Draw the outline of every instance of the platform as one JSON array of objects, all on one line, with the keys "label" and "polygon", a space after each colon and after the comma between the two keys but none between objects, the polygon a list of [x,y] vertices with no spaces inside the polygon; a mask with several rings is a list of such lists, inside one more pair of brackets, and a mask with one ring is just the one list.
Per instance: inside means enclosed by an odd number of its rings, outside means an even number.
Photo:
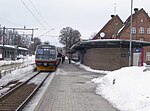
[{"label": "platform", "polygon": [[108,104],[110,103],[104,99],[99,95],[97,95],[95,91],[96,89],[97,84],[91,82],[91,78],[92,79],[99,76],[103,76],[103,74],[99,74],[86,71],[84,69],[80,68],[74,64],[68,64],[68,63],[67,59],[64,64],[60,64],[53,79],[47,89],[44,95],[40,101],[38,105],[35,110],[38,111],[119,111],[111,106],[113,105]]}]

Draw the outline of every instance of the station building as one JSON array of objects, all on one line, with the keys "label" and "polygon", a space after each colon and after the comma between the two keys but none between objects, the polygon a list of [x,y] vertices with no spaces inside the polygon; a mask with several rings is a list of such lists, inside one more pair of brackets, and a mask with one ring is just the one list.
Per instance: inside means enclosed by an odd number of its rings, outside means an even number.
[{"label": "station building", "polygon": [[78,59],[81,63],[94,69],[107,70],[115,70],[120,68],[129,66],[129,54],[130,36],[132,33],[131,44],[132,44],[131,49],[132,49],[131,54],[131,65],[134,66],[141,66],[144,64],[142,63],[150,64],[150,18],[143,8],[139,10],[138,8],[134,8],[134,12],[132,15],[132,28],[130,28],[131,19],[131,15],[127,18],[125,22],[124,23],[118,15],[111,15],[111,18],[98,33],[94,36],[92,40],[82,41],[81,41],[73,46],[71,48],[72,53],[77,56],[78,54]]},{"label": "station building", "polygon": [[[111,15],[111,18],[104,26],[96,35],[93,39],[93,40],[100,39],[115,39],[130,40],[130,24],[131,16],[128,17],[125,22],[122,22],[122,21],[118,15]],[[136,8],[135,7],[134,12],[132,15],[132,27],[131,31],[132,35],[132,40],[136,40],[150,42],[150,18],[148,14],[148,12],[147,14],[143,8],[140,9]],[[143,47],[143,49],[138,48],[140,49],[139,50],[143,51],[144,55],[144,63],[150,64],[150,47]],[[141,55],[140,51],[139,53],[134,53],[133,55],[137,56],[138,59]]]},{"label": "station building", "polygon": [[[112,71],[120,68],[129,66],[129,46],[130,42],[129,40],[115,39],[98,39],[96,40],[91,40],[83,41],[79,42],[72,46],[70,51],[74,54],[73,55],[78,53],[78,59],[81,63],[94,69]],[[150,46],[150,42],[141,41],[137,40],[132,40],[132,44],[131,59],[132,60],[131,64],[132,66],[135,62],[136,63],[140,65],[141,65],[142,61],[142,59],[138,59],[138,60],[134,58],[135,49],[140,49],[146,46]]]},{"label": "station building", "polygon": [[18,47],[10,45],[0,45],[0,60],[15,60],[20,58],[20,55],[23,55],[24,56],[28,54],[28,49],[20,47]]}]

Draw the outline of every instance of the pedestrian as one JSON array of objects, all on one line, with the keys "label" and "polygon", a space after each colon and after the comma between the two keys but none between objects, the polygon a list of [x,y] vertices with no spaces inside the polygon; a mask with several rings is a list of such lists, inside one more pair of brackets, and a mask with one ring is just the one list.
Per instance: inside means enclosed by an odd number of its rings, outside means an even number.
[{"label": "pedestrian", "polygon": [[65,55],[62,55],[62,65],[64,63],[65,59]]},{"label": "pedestrian", "polygon": [[62,65],[64,63],[65,59],[65,51],[63,49],[62,54]]},{"label": "pedestrian", "polygon": [[71,62],[72,54],[70,52],[68,55],[69,64],[71,64]]},{"label": "pedestrian", "polygon": [[59,51],[57,56],[59,61],[58,64],[58,66],[61,61],[62,55]]}]

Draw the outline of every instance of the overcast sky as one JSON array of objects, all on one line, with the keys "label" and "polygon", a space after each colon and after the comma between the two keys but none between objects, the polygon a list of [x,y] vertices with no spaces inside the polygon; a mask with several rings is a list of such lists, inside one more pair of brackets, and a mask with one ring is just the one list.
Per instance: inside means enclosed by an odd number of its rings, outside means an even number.
[{"label": "overcast sky", "polygon": [[[55,28],[55,29],[51,31],[44,36],[40,37],[42,41],[48,40],[51,42],[52,40],[56,40],[60,33],[59,33],[61,29],[68,26],[73,28],[74,29],[79,30],[82,36],[82,38],[88,38],[94,33],[99,31],[110,19],[112,14],[118,14],[123,21],[125,21],[130,14],[131,12],[131,7],[130,9],[131,4],[131,0],[0,0],[0,22],[1,26],[12,27],[23,27],[25,24],[26,28],[38,28],[37,32],[36,30],[34,36],[39,36],[51,29]],[[150,9],[149,2],[148,0],[133,0],[133,8],[144,8],[147,13],[150,13]],[[28,32],[23,32],[26,33]],[[51,35],[53,36],[48,36]]]}]

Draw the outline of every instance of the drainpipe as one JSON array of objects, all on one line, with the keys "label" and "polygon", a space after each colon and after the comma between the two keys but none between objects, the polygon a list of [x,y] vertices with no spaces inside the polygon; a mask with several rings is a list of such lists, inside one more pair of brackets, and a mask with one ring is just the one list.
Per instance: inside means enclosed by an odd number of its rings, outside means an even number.
[{"label": "drainpipe", "polygon": [[84,48],[82,51],[81,49],[80,56],[81,62],[80,60],[81,64],[84,64],[84,55],[86,51],[85,50]]}]

